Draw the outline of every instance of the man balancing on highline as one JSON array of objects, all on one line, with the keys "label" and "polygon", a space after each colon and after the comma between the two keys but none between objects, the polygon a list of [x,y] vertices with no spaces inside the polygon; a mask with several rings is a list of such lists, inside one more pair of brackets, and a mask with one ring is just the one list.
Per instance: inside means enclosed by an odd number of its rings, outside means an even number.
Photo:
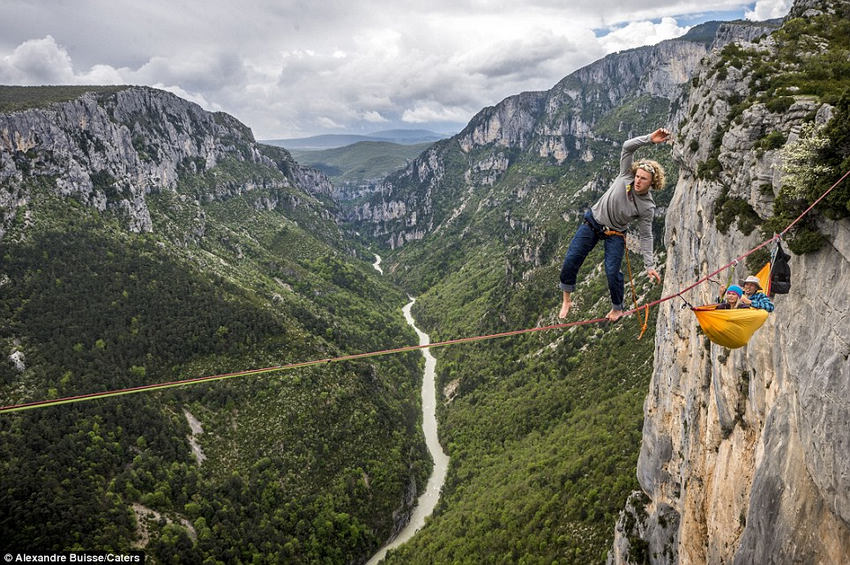
[{"label": "man balancing on highline", "polygon": [[672,136],[667,129],[659,128],[653,133],[627,140],[623,145],[620,160],[620,172],[608,189],[586,213],[567,251],[560,273],[560,287],[563,292],[563,301],[559,317],[566,318],[572,305],[571,294],[575,288],[577,274],[586,257],[601,239],[604,243],[604,264],[613,309],[605,317],[610,321],[616,321],[623,316],[624,277],[620,269],[625,250],[625,232],[632,221],[637,220],[637,228],[641,251],[648,276],[658,282],[662,279],[654,267],[652,221],[656,205],[649,189],[662,190],[665,180],[664,170],[658,162],[651,160],[634,161],[634,153],[639,147],[668,141]]}]

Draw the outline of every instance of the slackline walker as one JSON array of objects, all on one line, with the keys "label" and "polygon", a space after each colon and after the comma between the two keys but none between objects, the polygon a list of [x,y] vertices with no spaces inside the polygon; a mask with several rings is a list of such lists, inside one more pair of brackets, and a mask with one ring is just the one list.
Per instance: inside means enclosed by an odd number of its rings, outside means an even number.
[{"label": "slackline walker", "polygon": [[[335,362],[354,360],[406,352],[427,348],[434,348],[457,344],[488,340],[535,332],[539,332],[604,322],[608,322],[606,317],[510,331],[493,334],[461,338],[424,345],[416,345],[365,353],[354,354],[243,371],[133,387],[47,400],[43,400],[4,406],[0,406],[0,414],[125,395],[142,392],[147,392],[247,376],[265,374]],[[850,174],[849,170],[782,231],[730,262],[681,290],[675,293],[627,311],[623,315],[634,314],[643,309],[648,317],[649,308],[678,297],[683,299],[681,295],[691,290],[732,266],[756,251],[778,240],[794,226]],[[705,317],[707,311],[699,309],[706,307],[691,307],[696,315]],[[762,311],[766,319],[767,311]],[[727,333],[721,329],[720,335]],[[750,334],[762,324],[763,320]],[[709,314],[719,314],[723,311]]]}]

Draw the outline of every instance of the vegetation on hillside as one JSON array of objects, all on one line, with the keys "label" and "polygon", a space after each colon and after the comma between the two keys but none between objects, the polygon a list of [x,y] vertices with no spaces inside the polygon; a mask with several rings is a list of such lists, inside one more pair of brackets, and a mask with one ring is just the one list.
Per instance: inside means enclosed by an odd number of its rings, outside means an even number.
[{"label": "vegetation on hillside", "polygon": [[[652,370],[654,317],[644,338],[637,342],[640,326],[635,316],[613,326],[588,326],[437,349],[439,390],[445,395],[439,409],[442,441],[452,462],[437,512],[418,535],[388,556],[387,563],[488,562],[602,563],[612,538],[613,524],[629,493],[637,487],[634,471],[640,440],[643,398]],[[571,160],[561,164],[506,149],[510,167],[494,184],[464,185],[464,168],[485,158],[491,147],[477,148],[466,155],[448,145],[441,155],[445,170],[433,206],[435,223],[441,222],[440,232],[388,254],[387,269],[401,284],[420,293],[413,314],[435,341],[554,324],[560,297],[557,281],[561,260],[584,208],[595,202],[616,174],[623,131],[648,132],[664,121],[669,106],[647,96],[628,102],[636,111],[619,110],[599,118],[601,130],[614,138],[588,142],[593,162]],[[588,257],[576,295],[577,305],[570,320],[600,317],[610,308],[606,283],[600,269],[601,248]],[[640,302],[659,296],[660,288],[648,282],[637,254],[630,255]],[[645,147],[638,156],[661,160],[672,179],[677,172],[668,147]],[[661,209],[669,202],[673,186],[654,196]],[[655,227],[660,247],[663,220]]]},{"label": "vegetation on hillside", "polygon": [[0,85],[0,112],[11,112],[35,108],[42,108],[54,103],[65,102],[78,98],[85,93],[92,92],[101,96],[110,95],[130,87],[126,86],[16,86]]},{"label": "vegetation on hillside", "polygon": [[432,143],[423,143],[408,145],[386,142],[361,141],[344,147],[321,150],[305,150],[293,149],[289,152],[300,163],[316,168],[325,174],[334,184],[337,189],[344,192],[348,186],[355,187],[363,183],[380,180],[404,166],[432,145]]},{"label": "vegetation on hillside", "polygon": [[[804,127],[799,139],[783,148],[784,166],[783,188],[777,197],[773,217],[765,225],[764,234],[783,229],[804,210],[829,190],[831,191],[811,214],[804,217],[789,243],[792,251],[799,254],[817,250],[824,244],[824,237],[817,228],[817,221],[820,214],[832,221],[850,216],[850,181],[844,178],[850,169],[850,87],[836,103],[832,118],[820,127],[811,123]],[[832,187],[843,178],[842,182]]]},{"label": "vegetation on hillside", "polygon": [[[55,551],[78,549],[125,550],[142,545],[153,562],[349,562],[363,560],[389,536],[411,480],[422,486],[430,466],[418,426],[421,355],[410,354],[341,363],[147,393],[4,414],[0,420],[0,476],[4,485],[0,510],[0,536],[9,547]],[[278,365],[417,343],[400,314],[406,295],[379,277],[369,264],[352,258],[334,225],[305,204],[306,195],[281,189],[261,189],[222,200],[195,200],[205,181],[184,171],[178,191],[147,196],[155,229],[151,234],[131,234],[122,227],[120,218],[53,194],[33,178],[25,190],[33,197],[0,242],[0,400],[4,405]],[[242,184],[269,172],[244,170],[227,161],[220,163],[216,178]],[[195,438],[207,459],[200,463],[193,456],[187,412],[204,426]],[[23,370],[5,357],[19,353]],[[276,209],[261,205],[269,199],[281,203]]]},{"label": "vegetation on hillside", "polygon": [[[836,107],[828,123],[815,127],[816,115],[807,116],[802,140],[785,147],[787,136],[781,131],[765,131],[755,150],[760,151],[782,149],[787,173],[775,200],[773,216],[762,222],[746,202],[723,195],[715,205],[717,227],[723,232],[737,218],[745,233],[758,226],[765,237],[770,237],[784,228],[850,169],[850,149],[847,101],[850,90],[850,8],[846,2],[828,2],[837,13],[789,19],[767,39],[773,47],[767,50],[758,42],[749,48],[732,43],[723,49],[711,72],[724,76],[730,67],[738,68],[749,81],[749,94],[728,99],[731,110],[715,134],[711,153],[699,169],[699,177],[716,179],[722,168],[719,158],[720,140],[733,122],[739,121],[744,110],[759,103],[772,113],[785,113],[797,100],[811,99]],[[845,182],[794,228],[787,239],[790,249],[798,254],[815,251],[823,245],[824,237],[816,225],[820,216],[835,219],[850,215],[850,184]]]}]

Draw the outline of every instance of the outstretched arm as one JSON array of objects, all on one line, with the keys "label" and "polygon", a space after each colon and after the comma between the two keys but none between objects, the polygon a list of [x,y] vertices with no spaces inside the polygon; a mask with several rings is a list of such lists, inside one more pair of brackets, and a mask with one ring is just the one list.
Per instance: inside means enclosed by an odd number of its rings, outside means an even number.
[{"label": "outstretched arm", "polygon": [[634,153],[639,147],[653,143],[661,143],[669,140],[673,137],[670,131],[664,128],[660,128],[649,134],[627,140],[623,145],[620,160],[620,174],[623,175],[630,173],[632,164],[634,159]]}]

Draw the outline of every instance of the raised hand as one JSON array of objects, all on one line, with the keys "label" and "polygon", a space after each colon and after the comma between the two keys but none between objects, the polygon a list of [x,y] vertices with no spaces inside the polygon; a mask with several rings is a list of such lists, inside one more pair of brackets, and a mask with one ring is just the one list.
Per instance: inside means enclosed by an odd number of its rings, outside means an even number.
[{"label": "raised hand", "polygon": [[650,138],[653,143],[660,143],[665,142],[671,139],[672,135],[670,131],[665,128],[659,128],[651,134]]}]

